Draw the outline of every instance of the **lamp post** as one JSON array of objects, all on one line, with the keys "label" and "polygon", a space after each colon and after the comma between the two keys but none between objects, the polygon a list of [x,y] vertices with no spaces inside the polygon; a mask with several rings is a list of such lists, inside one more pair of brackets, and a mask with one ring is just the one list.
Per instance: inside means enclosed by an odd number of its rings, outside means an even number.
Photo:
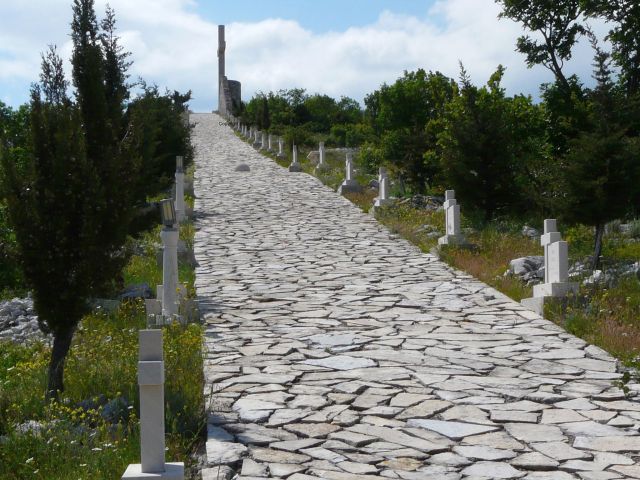
[{"label": "lamp post", "polygon": [[183,158],[182,156],[177,156],[176,159],[175,186],[175,211],[176,215],[177,223],[183,222],[185,215],[184,188],[184,181]]},{"label": "lamp post", "polygon": [[163,276],[162,299],[162,313],[164,317],[170,318],[177,313],[177,298],[178,274],[177,247],[179,235],[178,227],[176,229],[176,214],[173,199],[165,199],[160,202],[160,206],[163,228],[161,231],[161,236],[163,247]]}]

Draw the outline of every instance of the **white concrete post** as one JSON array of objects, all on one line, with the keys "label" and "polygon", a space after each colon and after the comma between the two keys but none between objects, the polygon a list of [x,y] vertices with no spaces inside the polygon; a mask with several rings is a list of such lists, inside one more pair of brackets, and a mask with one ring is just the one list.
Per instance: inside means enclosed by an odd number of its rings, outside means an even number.
[{"label": "white concrete post", "polygon": [[378,186],[378,196],[374,202],[374,207],[379,207],[385,205],[389,203],[388,190],[388,179],[386,169],[383,167],[379,167]]},{"label": "white concrete post", "polygon": [[552,244],[561,240],[561,234],[557,230],[557,223],[555,219],[544,219],[544,233],[541,237],[541,246],[543,246],[544,252],[544,258],[545,276],[544,283],[550,283],[549,276],[549,246]]},{"label": "white concrete post", "polygon": [[454,190],[447,190],[445,193],[445,200],[443,207],[445,214],[445,235],[437,240],[440,245],[459,245],[465,243],[465,239],[461,233],[460,222],[460,207],[457,203]]},{"label": "white concrete post", "polygon": [[266,132],[262,132],[261,141],[261,146],[260,148],[264,150],[267,146],[267,136]]},{"label": "white concrete post", "polygon": [[179,236],[178,228],[165,228],[161,229],[161,237],[163,245],[163,283],[162,306],[162,312],[164,316],[169,318],[177,313],[177,299],[178,277],[177,247]]},{"label": "white concrete post", "polygon": [[353,172],[352,157],[352,153],[347,151],[346,156],[346,180],[348,183],[353,181]]},{"label": "white concrete post", "polygon": [[319,161],[318,166],[324,166],[325,160],[325,146],[324,142],[320,142],[319,145]]},{"label": "white concrete post", "polygon": [[273,137],[271,133],[268,136],[268,151],[273,151],[272,142],[272,137]]},{"label": "white concrete post", "polygon": [[544,233],[541,237],[541,244],[544,249],[544,283],[533,286],[533,296],[522,300],[521,303],[526,307],[543,316],[545,302],[552,298],[562,297],[566,296],[569,292],[577,293],[578,289],[578,284],[574,282],[569,282],[568,273],[568,246],[567,242],[561,240],[561,235],[557,230],[557,223],[555,219],[546,219],[544,222]]},{"label": "white concrete post", "polygon": [[351,151],[346,151],[345,172],[345,179],[338,189],[338,193],[341,194],[348,192],[360,192],[362,189],[360,185],[353,178],[353,155]]},{"label": "white concrete post", "polygon": [[382,202],[388,200],[388,179],[386,169],[383,167],[379,167],[379,198]]},{"label": "white concrete post", "polygon": [[185,217],[184,187],[183,156],[177,156],[176,159],[175,186],[175,198],[174,202],[177,222],[179,223],[183,221]]},{"label": "white concrete post", "polygon": [[278,155],[279,157],[283,157],[284,155],[284,142],[282,137],[279,137],[278,140]]},{"label": "white concrete post", "polygon": [[164,380],[163,345],[162,330],[140,330],[139,335],[140,342],[139,347],[138,380],[140,393],[140,406],[141,463],[143,472],[154,473],[164,472],[165,456],[164,392]]},{"label": "white concrete post", "polygon": [[297,146],[293,143],[292,150],[292,159],[293,159],[291,164],[289,167],[289,171],[292,172],[298,172],[302,171],[301,165],[298,162],[298,153]]},{"label": "white concrete post", "polygon": [[165,463],[164,382],[164,371],[162,330],[157,330],[140,330],[139,335],[139,351],[138,374],[140,408],[141,463],[129,466],[121,479],[134,480],[150,479],[173,480],[184,480],[184,463]]}]

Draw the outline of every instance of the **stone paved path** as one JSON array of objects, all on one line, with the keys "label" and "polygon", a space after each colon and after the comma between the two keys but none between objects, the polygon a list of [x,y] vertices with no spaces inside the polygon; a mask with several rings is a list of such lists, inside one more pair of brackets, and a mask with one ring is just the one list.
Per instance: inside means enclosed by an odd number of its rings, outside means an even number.
[{"label": "stone paved path", "polygon": [[[217,115],[195,115],[196,177],[196,226],[197,290],[207,327],[205,373],[210,402],[207,453],[210,468],[203,472],[203,479],[228,478],[236,471],[239,478],[287,478],[291,480],[392,478],[428,480],[481,479],[599,479],[640,478],[640,403],[627,399],[615,385],[617,364],[607,353],[568,334],[480,282],[424,254],[306,174],[291,174],[240,141]],[[233,172],[240,162],[250,165],[251,172]]]}]

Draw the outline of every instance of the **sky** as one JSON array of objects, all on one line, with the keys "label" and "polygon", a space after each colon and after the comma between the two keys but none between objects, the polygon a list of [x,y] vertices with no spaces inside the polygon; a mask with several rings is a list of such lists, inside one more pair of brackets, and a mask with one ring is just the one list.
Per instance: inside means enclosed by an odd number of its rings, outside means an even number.
[{"label": "sky", "polygon": [[[507,68],[503,84],[510,95],[522,93],[538,97],[540,84],[552,80],[551,74],[542,67],[527,69],[523,55],[515,51],[516,38],[524,33],[519,25],[498,17],[501,8],[492,0],[239,0],[229,1],[199,0],[108,0],[116,13],[122,44],[132,54],[131,81],[139,77],[164,89],[192,92],[191,110],[198,112],[212,111],[217,106],[217,25],[226,24],[226,77],[242,82],[242,99],[247,101],[256,93],[298,88],[335,97],[348,96],[362,103],[365,96],[386,83],[391,84],[404,73],[418,68],[440,72],[457,79],[461,61],[475,84],[484,84],[500,63]],[[0,100],[15,107],[28,100],[30,84],[38,80],[41,53],[54,43],[64,59],[70,57],[71,0],[0,0]],[[576,73],[590,84],[592,52],[584,40],[574,51],[574,57],[566,67],[567,74]],[[95,0],[98,17],[102,17],[107,0]],[[605,24],[590,22],[600,37],[606,32]]]}]

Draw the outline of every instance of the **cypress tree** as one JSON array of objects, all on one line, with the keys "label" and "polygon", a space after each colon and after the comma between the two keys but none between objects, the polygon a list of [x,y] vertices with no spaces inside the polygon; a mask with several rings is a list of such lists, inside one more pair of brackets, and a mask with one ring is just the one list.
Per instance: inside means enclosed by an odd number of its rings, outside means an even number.
[{"label": "cypress tree", "polygon": [[70,348],[74,332],[83,315],[90,310],[90,299],[109,291],[125,260],[122,250],[133,215],[132,201],[138,164],[137,156],[133,154],[134,141],[125,135],[124,99],[129,95],[125,84],[127,64],[114,36],[115,19],[112,13],[107,14],[105,36],[100,37],[92,0],[75,0],[73,5],[72,42],[73,84],[76,88],[74,103],[67,95],[68,83],[65,78],[61,59],[53,48],[43,57],[41,83],[31,88],[31,153],[25,166],[18,171],[15,160],[2,151],[2,163],[6,173],[2,186],[8,203],[11,223],[15,231],[26,281],[31,289],[42,329],[53,334],[54,340],[50,361],[47,392],[50,398],[56,398],[64,388],[64,362]]}]

